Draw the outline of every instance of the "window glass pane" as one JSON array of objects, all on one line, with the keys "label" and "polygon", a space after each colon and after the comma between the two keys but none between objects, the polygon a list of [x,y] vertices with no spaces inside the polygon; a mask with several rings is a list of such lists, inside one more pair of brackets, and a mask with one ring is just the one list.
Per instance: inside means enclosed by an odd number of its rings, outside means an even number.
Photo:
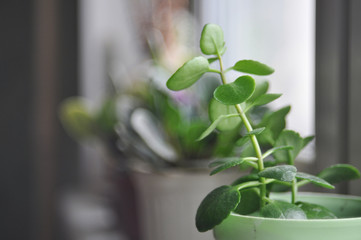
[{"label": "window glass pane", "polygon": [[229,0],[225,1],[209,0],[200,2],[197,15],[199,16],[200,26],[206,23],[218,23],[224,30],[226,43],[228,47],[228,51],[225,56],[225,63],[229,66],[239,59],[254,59],[265,63],[276,69],[275,73],[269,77],[272,92],[283,93],[282,97],[273,103],[274,109],[291,104],[292,110],[288,117],[288,128],[298,131],[303,135],[314,135],[314,75],[315,1],[311,0],[300,1],[294,0]]}]

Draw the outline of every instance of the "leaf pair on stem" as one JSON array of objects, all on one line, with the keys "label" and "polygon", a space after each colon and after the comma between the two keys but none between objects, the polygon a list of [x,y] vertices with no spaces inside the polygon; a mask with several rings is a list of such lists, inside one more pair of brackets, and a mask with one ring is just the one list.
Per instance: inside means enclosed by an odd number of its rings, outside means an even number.
[{"label": "leaf pair on stem", "polygon": [[[254,124],[251,118],[252,110],[276,100],[281,94],[267,94],[268,82],[257,83],[251,75],[242,75],[232,82],[228,83],[226,79],[226,72],[233,70],[247,74],[263,76],[272,74],[274,70],[265,64],[252,60],[240,60],[226,70],[223,65],[222,55],[226,52],[223,32],[220,26],[213,24],[207,24],[203,29],[200,41],[200,47],[203,54],[211,55],[208,59],[202,56],[196,57],[188,61],[169,78],[167,85],[169,89],[177,91],[185,89],[191,86],[207,72],[216,73],[220,75],[222,83],[215,90],[209,105],[210,126],[201,134],[198,140],[202,140],[215,130],[222,131],[233,131],[240,134],[240,139],[233,144],[242,146],[241,156],[219,159],[209,165],[214,168],[210,175],[218,173],[232,167],[252,168],[250,174],[241,177],[231,185],[217,188],[207,195],[200,205],[196,215],[196,226],[200,232],[209,230],[219,224],[233,212],[240,214],[250,214],[258,211],[261,216],[275,218],[334,218],[333,214],[322,206],[296,201],[298,188],[308,183],[327,188],[334,189],[333,183],[356,178],[361,176],[357,169],[349,165],[338,165],[325,169],[317,176],[299,172],[294,165],[295,159],[300,152],[314,137],[303,138],[297,133],[291,130],[285,130],[286,124],[285,118],[290,110],[289,106],[263,115],[261,120]],[[274,184],[282,184],[291,190],[291,202],[284,202],[268,198]],[[210,64],[219,61],[219,69],[213,69]]]}]

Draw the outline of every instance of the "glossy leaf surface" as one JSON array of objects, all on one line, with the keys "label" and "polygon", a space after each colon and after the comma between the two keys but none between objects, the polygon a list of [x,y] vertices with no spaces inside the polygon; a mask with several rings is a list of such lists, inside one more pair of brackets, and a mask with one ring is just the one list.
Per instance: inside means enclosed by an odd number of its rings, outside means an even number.
[{"label": "glossy leaf surface", "polygon": [[224,50],[224,38],[223,31],[219,25],[213,24],[206,24],[203,29],[201,35],[200,44],[201,52],[207,55],[215,55],[219,54],[221,55]]},{"label": "glossy leaf surface", "polygon": [[267,93],[269,87],[269,83],[266,81],[257,81],[256,84],[255,90],[252,96],[248,99],[247,100],[248,103],[252,103],[253,102],[260,96],[266,94],[266,91]]},{"label": "glossy leaf surface", "polygon": [[240,165],[246,161],[248,159],[244,158],[230,158],[229,160],[221,164],[209,174],[212,175],[213,175],[217,173],[232,167]]},{"label": "glossy leaf surface", "polygon": [[267,104],[279,98],[282,94],[264,94],[260,96],[255,99],[252,105],[255,106],[259,106]]},{"label": "glossy leaf surface", "polygon": [[261,213],[263,217],[273,218],[286,219],[307,219],[306,215],[303,210],[299,207],[293,204],[287,202],[279,201],[276,200],[262,208]]},{"label": "glossy leaf surface", "polygon": [[314,136],[308,136],[309,137],[305,137],[303,140],[303,147],[306,147],[314,138]]},{"label": "glossy leaf surface", "polygon": [[306,215],[307,217],[307,219],[335,219],[338,217],[328,209],[322,206],[315,204],[308,203],[304,202],[297,202],[296,205],[302,209]]},{"label": "glossy leaf surface", "polygon": [[220,102],[226,105],[234,105],[239,104],[247,100],[253,93],[255,89],[255,82],[253,78],[245,75],[240,77],[233,82],[228,84],[220,85],[214,92],[214,98]]},{"label": "glossy leaf surface", "polygon": [[272,68],[264,64],[257,61],[251,60],[240,60],[242,61],[238,61],[234,66],[233,69],[240,72],[258,75],[269,75],[273,73],[275,71]]},{"label": "glossy leaf surface", "polygon": [[259,141],[263,144],[267,144],[274,145],[275,142],[279,135],[285,127],[286,126],[286,122],[285,118],[289,112],[290,111],[290,107],[288,106],[271,113],[270,114],[265,116],[262,120],[257,126],[258,128],[262,127],[266,127],[266,129],[259,137]]},{"label": "glossy leaf surface", "polygon": [[307,180],[316,185],[326,188],[330,189],[334,189],[335,187],[323,179],[313,175],[306,173],[301,172],[297,172],[296,174],[296,178],[299,179],[303,180]]},{"label": "glossy leaf surface", "polygon": [[209,63],[207,59],[201,56],[192,59],[188,61],[181,67],[168,79],[167,83],[167,87],[171,90],[177,91],[185,89],[189,87],[194,84],[197,80],[199,80],[201,76],[209,70]]},{"label": "glossy leaf surface", "polygon": [[214,57],[212,58],[208,58],[208,60],[209,64],[210,64],[218,60],[218,57]]},{"label": "glossy leaf surface", "polygon": [[[213,122],[220,116],[223,115],[238,114],[236,108],[233,106],[229,105],[225,105],[221,103],[213,98],[211,99],[209,106],[209,117],[212,123]],[[217,124],[216,128],[221,131],[227,131],[232,130],[239,126],[241,122],[241,118],[239,117],[234,117],[230,118],[226,118],[221,121]]]},{"label": "glossy leaf surface", "polygon": [[196,216],[196,226],[199,232],[203,232],[207,231],[211,229],[222,222],[226,218],[230,215],[231,211],[232,211],[236,208],[240,201],[240,194],[238,190],[233,187],[229,186],[221,186],[209,193],[201,203],[197,211]]},{"label": "glossy leaf surface", "polygon": [[257,188],[248,188],[250,189],[245,189],[240,191],[241,196],[241,200],[234,212],[239,214],[244,215],[250,214],[260,209],[260,196],[259,189]]},{"label": "glossy leaf surface", "polygon": [[295,167],[291,165],[278,165],[280,166],[269,167],[259,172],[258,175],[261,177],[276,179],[277,180],[286,182],[290,182],[295,178],[297,170],[296,167]]},{"label": "glossy leaf surface", "polygon": [[290,150],[284,151],[278,151],[273,154],[276,160],[279,162],[285,163],[292,164],[304,145],[304,141],[302,137],[296,132],[291,130],[283,130],[280,134],[276,141],[274,146],[276,147],[283,146],[290,146],[294,147]]},{"label": "glossy leaf surface", "polygon": [[357,179],[360,177],[360,173],[358,169],[351,165],[347,164],[337,164],[329,167],[321,171],[317,176],[323,179],[332,184],[339,183],[339,182]]}]

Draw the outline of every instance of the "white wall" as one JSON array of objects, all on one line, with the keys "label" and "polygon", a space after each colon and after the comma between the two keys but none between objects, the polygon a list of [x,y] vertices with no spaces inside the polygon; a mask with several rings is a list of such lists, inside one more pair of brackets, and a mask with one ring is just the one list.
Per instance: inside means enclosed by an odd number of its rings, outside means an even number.
[{"label": "white wall", "polygon": [[102,98],[107,85],[106,76],[108,73],[105,65],[106,57],[111,57],[110,69],[112,74],[116,74],[119,77],[124,74],[135,66],[141,61],[142,49],[140,49],[141,43],[137,34],[138,30],[132,15],[133,11],[131,1],[121,0],[80,0],[80,38],[79,42],[80,52],[80,64],[81,84],[80,89],[82,95],[93,100],[98,101]]}]

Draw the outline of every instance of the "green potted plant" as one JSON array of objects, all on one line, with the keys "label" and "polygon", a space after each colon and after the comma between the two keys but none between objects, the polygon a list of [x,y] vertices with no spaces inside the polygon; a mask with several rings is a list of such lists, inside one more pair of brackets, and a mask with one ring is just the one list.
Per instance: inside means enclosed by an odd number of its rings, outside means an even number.
[{"label": "green potted plant", "polygon": [[[220,76],[222,84],[217,87],[209,104],[209,115],[212,123],[200,136],[198,140],[202,140],[217,129],[218,132],[234,132],[239,135],[239,139],[233,143],[240,149],[235,157],[220,158],[210,163],[210,167],[214,168],[210,174],[213,175],[233,167],[249,170],[247,174],[242,175],[231,184],[218,187],[209,193],[200,204],[196,214],[196,227],[201,233],[213,229],[215,238],[219,240],[248,239],[268,239],[287,240],[308,239],[312,240],[329,239],[358,239],[361,235],[361,198],[324,194],[302,194],[297,192],[300,187],[310,183],[323,188],[333,189],[335,183],[360,177],[359,171],[351,165],[341,164],[331,166],[320,172],[317,176],[298,171],[294,165],[296,157],[307,144],[312,141],[313,137],[302,137],[297,132],[285,129],[285,117],[290,110],[289,106],[276,111],[270,111],[263,115],[261,121],[255,121],[249,111],[274,101],[282,95],[267,93],[268,83],[257,84],[252,75],[258,75],[263,76],[272,74],[274,70],[268,66],[259,62],[251,60],[240,60],[227,69],[223,64],[222,56],[226,51],[223,32],[220,26],[213,24],[206,24],[203,29],[200,40],[200,50],[208,57],[200,56],[189,60],[172,75],[167,82],[167,87],[172,90],[177,91],[185,89],[191,86],[201,78],[207,72],[215,73]],[[242,75],[232,82],[227,82],[226,73],[232,70],[250,75]],[[219,61],[219,68],[212,68],[214,61]],[[276,193],[280,190],[290,190],[285,193]]]}]

